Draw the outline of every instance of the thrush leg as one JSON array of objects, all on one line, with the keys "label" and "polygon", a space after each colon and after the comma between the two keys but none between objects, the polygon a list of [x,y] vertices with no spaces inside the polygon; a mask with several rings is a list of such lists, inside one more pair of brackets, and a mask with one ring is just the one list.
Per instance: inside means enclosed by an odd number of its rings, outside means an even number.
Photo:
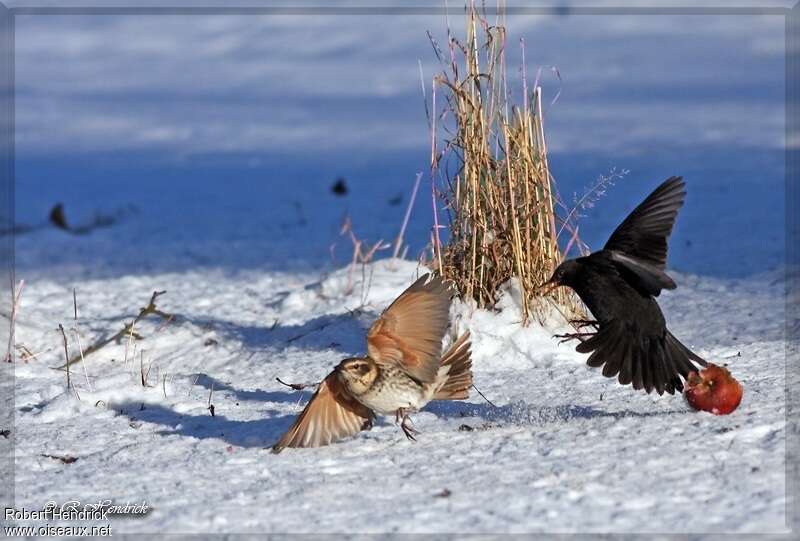
[{"label": "thrush leg", "polygon": [[415,436],[421,433],[413,427],[410,423],[410,418],[406,416],[401,424],[401,428],[408,439],[416,441]]},{"label": "thrush leg", "polygon": [[372,429],[373,427],[373,419],[371,418],[367,418],[362,425],[361,430],[368,431]]},{"label": "thrush leg", "polygon": [[396,412],[396,421],[400,422],[400,426],[407,438],[416,442],[416,438],[413,436],[420,434],[420,432],[414,428],[409,417],[404,408],[399,408]]}]

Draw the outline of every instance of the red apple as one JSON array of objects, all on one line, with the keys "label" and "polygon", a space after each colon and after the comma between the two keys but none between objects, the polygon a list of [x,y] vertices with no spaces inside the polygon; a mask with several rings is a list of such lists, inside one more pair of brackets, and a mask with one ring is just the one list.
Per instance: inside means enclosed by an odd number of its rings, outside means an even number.
[{"label": "red apple", "polygon": [[687,376],[685,395],[689,404],[696,409],[710,412],[717,415],[726,415],[734,411],[740,404],[743,392],[742,386],[730,373],[727,368],[710,363],[700,373],[692,372]]}]

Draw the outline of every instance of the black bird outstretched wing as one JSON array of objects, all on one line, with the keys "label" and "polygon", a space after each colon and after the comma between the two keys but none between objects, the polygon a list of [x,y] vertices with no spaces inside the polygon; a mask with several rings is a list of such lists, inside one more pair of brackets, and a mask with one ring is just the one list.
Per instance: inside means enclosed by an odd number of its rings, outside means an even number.
[{"label": "black bird outstretched wing", "polygon": [[619,252],[653,266],[664,271],[667,258],[667,240],[672,231],[677,214],[683,203],[686,195],[685,184],[682,177],[670,177],[652,192],[640,205],[636,207],[611,235],[604,249]]},{"label": "black bird outstretched wing", "polygon": [[694,353],[685,346],[667,330],[660,336],[649,335],[632,319],[624,320],[620,319],[601,325],[596,334],[576,347],[576,351],[582,353],[592,353],[586,363],[592,367],[603,367],[602,374],[607,377],[618,377],[619,383],[625,385],[632,384],[635,390],[644,389],[648,394],[655,389],[660,396],[665,392],[672,394],[683,390],[683,385],[679,375],[686,379],[689,373],[697,370],[693,362],[705,366],[707,362]]},{"label": "black bird outstretched wing", "polygon": [[667,257],[667,242],[686,194],[682,177],[671,177],[654,190],[616,229],[603,249],[582,259],[582,271],[573,287],[597,320],[597,332],[575,348],[578,353],[592,353],[587,360],[588,366],[601,367],[604,377],[618,377],[619,383],[649,392],[672,393],[683,390],[681,378],[696,370],[695,363],[705,366],[706,362],[678,341],[666,328],[664,318],[654,298],[663,289],[675,289],[675,283],[665,272]]},{"label": "black bird outstretched wing", "polygon": [[685,184],[682,177],[670,177],[658,187],[639,205],[634,209],[612,234],[603,250],[609,251],[615,264],[627,271],[639,287],[653,295],[658,295],[663,288],[673,289],[677,286],[664,271],[667,259],[668,239],[671,233],[679,210],[682,206],[686,195]]}]

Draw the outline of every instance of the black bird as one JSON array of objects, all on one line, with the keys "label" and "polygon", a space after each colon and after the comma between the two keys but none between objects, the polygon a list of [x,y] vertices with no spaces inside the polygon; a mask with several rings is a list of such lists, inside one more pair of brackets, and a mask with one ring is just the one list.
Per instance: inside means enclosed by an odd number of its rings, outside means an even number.
[{"label": "black bird", "polygon": [[671,177],[654,190],[614,231],[604,248],[587,256],[565,261],[556,268],[551,278],[542,287],[568,286],[575,291],[597,320],[577,322],[582,326],[593,326],[596,332],[561,335],[567,339],[576,338],[582,340],[575,350],[581,353],[592,353],[586,363],[593,368],[603,366],[603,376],[618,377],[619,383],[650,392],[654,389],[660,394],[683,390],[682,378],[697,369],[693,362],[705,366],[707,362],[691,351],[668,331],[662,312],[655,299],[663,289],[676,289],[676,284],[665,272],[667,253],[667,241],[686,194],[682,177]]}]

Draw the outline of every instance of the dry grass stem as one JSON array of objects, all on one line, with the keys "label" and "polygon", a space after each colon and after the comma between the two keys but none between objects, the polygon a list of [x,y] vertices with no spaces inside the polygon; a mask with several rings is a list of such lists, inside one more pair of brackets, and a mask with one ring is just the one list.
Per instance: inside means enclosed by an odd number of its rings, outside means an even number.
[{"label": "dry grass stem", "polygon": [[12,303],[10,319],[10,325],[9,338],[6,356],[5,357],[5,362],[13,362],[13,353],[15,337],[15,327],[17,315],[19,311],[21,295],[25,284],[25,280],[20,280],[18,287],[15,290],[12,277],[11,289],[12,295]]},{"label": "dry grass stem", "polygon": [[73,289],[73,293],[74,323],[72,328],[70,329],[73,333],[77,343],[81,362],[87,386],[91,392],[93,390],[86,367],[83,349],[78,324],[77,296],[75,287]]},{"label": "dry grass stem", "polygon": [[[393,258],[397,258],[404,247],[403,243],[405,231],[407,227],[421,181],[422,177],[422,172],[417,173],[415,182],[399,233],[394,244],[395,246],[393,254]],[[404,257],[408,247],[406,245],[403,251],[403,257]]]},{"label": "dry grass stem", "polygon": [[[525,99],[521,108],[512,104],[507,87],[505,59],[506,29],[500,25],[490,26],[472,3],[467,8],[466,42],[461,43],[448,32],[449,59],[434,80],[431,128],[432,177],[442,187],[434,195],[442,201],[448,217],[449,237],[446,245],[440,243],[435,201],[433,241],[435,263],[443,275],[454,282],[464,296],[474,298],[480,307],[493,307],[500,285],[513,277],[518,278],[523,300],[523,322],[544,318],[546,304],[554,303],[568,314],[581,310],[574,296],[560,288],[543,298],[537,287],[547,280],[562,258],[557,236],[553,181],[549,168],[542,116],[542,91],[535,85],[530,101],[524,84]],[[435,99],[437,87],[444,92],[446,104],[444,110],[437,113]],[[444,132],[442,150],[437,152],[437,129]],[[434,41],[434,47],[440,60],[445,57]]]},{"label": "dry grass stem", "polygon": [[352,293],[355,283],[354,275],[359,264],[361,265],[362,278],[361,285],[361,302],[362,306],[366,301],[371,283],[372,275],[374,269],[370,269],[369,279],[367,279],[366,272],[366,268],[368,263],[373,260],[378,251],[390,248],[392,244],[386,243],[381,239],[371,246],[358,239],[353,230],[351,218],[347,215],[342,224],[340,231],[340,235],[348,235],[353,247],[353,251],[348,272],[348,282],[345,289],[346,294]]},{"label": "dry grass stem", "polygon": [[69,360],[68,343],[66,334],[62,324],[59,322],[58,328],[62,336],[65,356],[66,361],[67,361],[65,366],[66,370],[66,381],[67,389],[71,388],[71,383],[69,365],[70,365]]}]

